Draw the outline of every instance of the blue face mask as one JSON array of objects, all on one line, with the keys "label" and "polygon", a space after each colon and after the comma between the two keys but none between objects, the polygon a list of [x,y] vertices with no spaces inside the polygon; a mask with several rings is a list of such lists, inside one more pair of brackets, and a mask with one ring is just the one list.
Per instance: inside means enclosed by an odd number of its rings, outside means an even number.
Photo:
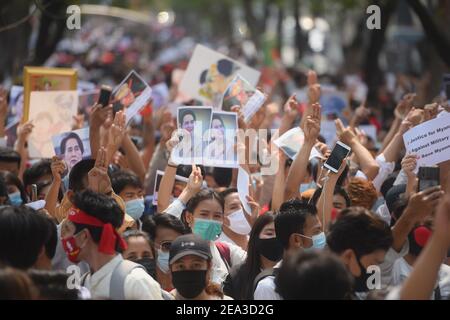
[{"label": "blue face mask", "polygon": [[157,261],[157,265],[160,270],[165,273],[169,273],[169,252],[164,252],[159,249],[156,251],[158,252]]},{"label": "blue face mask", "polygon": [[302,235],[301,236],[312,240],[313,244],[312,246],[308,248],[304,248],[304,250],[322,249],[325,247],[326,243],[326,237],[324,232],[319,233],[321,234],[315,235],[314,235],[311,237],[306,236]]},{"label": "blue face mask", "polygon": [[12,206],[19,206],[23,204],[23,200],[22,200],[20,191],[19,191],[9,194],[8,195],[10,202]]},{"label": "blue face mask", "polygon": [[222,223],[219,222],[214,220],[196,218],[194,221],[193,233],[198,235],[199,236],[203,239],[209,241],[215,240],[222,230]]},{"label": "blue face mask", "polygon": [[145,206],[143,197],[138,199],[130,200],[125,203],[126,205],[126,213],[130,216],[135,220],[139,220],[144,212]]}]

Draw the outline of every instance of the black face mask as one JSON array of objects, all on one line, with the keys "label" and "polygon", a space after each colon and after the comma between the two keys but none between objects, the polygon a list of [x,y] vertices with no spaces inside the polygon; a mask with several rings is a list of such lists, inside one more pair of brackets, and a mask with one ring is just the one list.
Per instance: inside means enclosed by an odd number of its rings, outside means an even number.
[{"label": "black face mask", "polygon": [[357,258],[357,261],[360,268],[361,272],[360,276],[356,277],[355,278],[355,282],[354,291],[357,292],[365,292],[369,291],[369,290],[367,286],[367,281],[370,276],[366,269],[361,263],[359,258]]},{"label": "black face mask", "polygon": [[284,250],[282,245],[276,237],[268,239],[262,239],[258,238],[256,242],[256,248],[260,254],[269,260],[275,262],[279,261],[282,259],[283,253]]},{"label": "black face mask", "polygon": [[146,269],[147,273],[153,277],[155,280],[156,278],[156,264],[155,259],[153,259],[148,257],[144,257],[142,258],[134,261],[134,262],[141,265]]},{"label": "black face mask", "polygon": [[206,276],[207,270],[203,270],[195,271],[187,270],[189,271],[180,271],[172,272],[172,281],[173,285],[179,294],[183,297],[187,299],[192,299],[198,296],[205,289],[206,285]]}]

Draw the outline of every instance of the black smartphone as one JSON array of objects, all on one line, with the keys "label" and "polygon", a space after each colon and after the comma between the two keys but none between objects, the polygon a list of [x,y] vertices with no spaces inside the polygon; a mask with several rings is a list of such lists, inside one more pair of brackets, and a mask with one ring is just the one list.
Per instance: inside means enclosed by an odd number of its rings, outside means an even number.
[{"label": "black smartphone", "polygon": [[419,180],[418,185],[418,191],[422,191],[423,190],[431,187],[440,185],[440,181],[439,175],[440,177],[440,172],[439,167],[419,167],[418,174],[418,176],[417,174]]},{"label": "black smartphone", "polygon": [[98,104],[100,104],[104,107],[108,105],[110,100],[111,92],[112,94],[112,89],[111,87],[106,85],[102,85],[101,88],[99,97],[98,102]]},{"label": "black smartphone", "polygon": [[345,159],[351,151],[351,148],[345,144],[340,141],[337,141],[329,157],[323,166],[331,171],[335,173],[337,173],[342,163],[343,159]]}]

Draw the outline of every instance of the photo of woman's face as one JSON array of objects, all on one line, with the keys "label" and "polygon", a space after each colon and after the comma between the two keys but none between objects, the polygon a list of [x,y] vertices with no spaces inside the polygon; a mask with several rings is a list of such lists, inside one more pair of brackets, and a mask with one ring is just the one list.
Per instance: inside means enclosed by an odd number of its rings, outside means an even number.
[{"label": "photo of woman's face", "polygon": [[67,165],[69,170],[76,164],[80,161],[82,160],[82,154],[81,149],[76,139],[69,139],[66,144],[65,152],[64,155],[64,159]]},{"label": "photo of woman's face", "polygon": [[190,133],[192,133],[194,130],[195,122],[194,117],[192,114],[188,114],[183,117],[182,126],[182,128],[186,130]]},{"label": "photo of woman's face", "polygon": [[212,128],[214,137],[219,138],[223,138],[224,136],[224,131],[225,129],[222,122],[218,119],[213,119],[212,122]]}]

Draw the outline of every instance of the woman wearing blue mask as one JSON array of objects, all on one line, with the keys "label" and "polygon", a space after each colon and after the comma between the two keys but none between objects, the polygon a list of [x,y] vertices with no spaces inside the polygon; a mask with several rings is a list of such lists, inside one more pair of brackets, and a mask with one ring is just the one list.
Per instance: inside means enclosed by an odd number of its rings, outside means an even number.
[{"label": "woman wearing blue mask", "polygon": [[9,201],[10,204],[14,206],[19,206],[28,202],[28,200],[22,183],[16,175],[10,172],[2,171],[0,173],[6,184]]},{"label": "woman wearing blue mask", "polygon": [[221,285],[226,278],[232,265],[237,265],[243,262],[246,257],[246,252],[239,247],[230,243],[217,241],[218,237],[222,231],[222,227],[224,219],[224,202],[221,196],[216,192],[210,189],[203,189],[190,199],[186,205],[186,209],[184,217],[186,224],[191,228],[193,233],[199,236],[203,239],[209,241],[211,247],[213,268],[211,282]]},{"label": "woman wearing blue mask", "polygon": [[178,237],[191,232],[178,218],[168,214],[157,214],[154,216],[145,216],[143,219],[142,229],[150,235],[150,238],[153,244],[153,250],[155,254],[156,263],[155,274],[157,282],[161,285],[162,289],[169,292],[174,288],[172,282],[169,266],[169,252],[173,241]]}]

